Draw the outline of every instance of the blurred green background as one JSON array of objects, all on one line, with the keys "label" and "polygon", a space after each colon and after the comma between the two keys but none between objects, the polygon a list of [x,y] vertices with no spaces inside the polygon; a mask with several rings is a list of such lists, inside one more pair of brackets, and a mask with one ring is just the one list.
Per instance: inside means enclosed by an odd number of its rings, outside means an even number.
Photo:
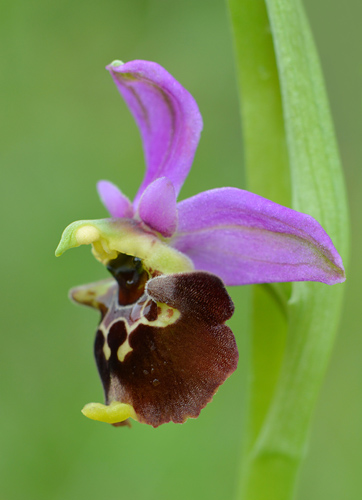
[{"label": "blurred green background", "polygon": [[[247,325],[246,289],[230,290],[238,308],[231,322],[241,353],[240,366],[198,418],[181,426],[170,424],[157,429],[135,423],[131,429],[117,428],[84,419],[79,410],[89,401],[103,401],[102,389],[92,357],[93,339],[98,317],[95,312],[71,305],[66,297],[69,287],[106,277],[106,272],[83,247],[56,260],[53,253],[64,227],[73,220],[107,216],[94,191],[98,178],[113,180],[132,199],[144,173],[143,155],[138,131],[104,66],[114,59],[130,60],[135,58],[155,60],[167,68],[197,98],[204,120],[204,130],[193,168],[180,196],[184,198],[203,190],[225,185],[245,187],[232,42],[224,0],[185,0],[176,3],[165,0],[45,1],[3,0],[0,13],[1,61],[1,211],[2,217],[1,272],[2,276],[0,374],[0,500],[131,498],[136,500],[231,499],[235,488],[241,437],[242,410],[245,381],[245,329]],[[362,498],[361,452],[362,434],[361,291],[362,265],[358,254],[361,247],[362,71],[360,23],[362,4],[356,0],[307,0],[306,6],[321,56],[346,175],[352,218],[352,256],[343,318],[327,377],[317,406],[307,459],[302,472],[298,500],[353,500]]]}]

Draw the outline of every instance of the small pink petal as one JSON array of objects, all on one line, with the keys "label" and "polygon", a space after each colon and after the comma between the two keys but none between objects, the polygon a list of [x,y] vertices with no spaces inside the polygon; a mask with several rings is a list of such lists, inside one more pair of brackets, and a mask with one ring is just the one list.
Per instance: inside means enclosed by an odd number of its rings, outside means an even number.
[{"label": "small pink petal", "polygon": [[165,177],[161,178],[157,179],[149,185],[143,193],[139,204],[138,211],[141,218],[148,226],[164,235],[162,236],[169,237],[176,231],[178,215],[177,217],[176,196],[174,186],[170,180]]},{"label": "small pink petal", "polygon": [[110,182],[105,180],[102,180],[97,183],[97,189],[101,200],[105,207],[109,212],[112,217],[125,218],[131,218],[133,215],[133,208],[131,203],[125,195],[121,192],[117,186]]}]

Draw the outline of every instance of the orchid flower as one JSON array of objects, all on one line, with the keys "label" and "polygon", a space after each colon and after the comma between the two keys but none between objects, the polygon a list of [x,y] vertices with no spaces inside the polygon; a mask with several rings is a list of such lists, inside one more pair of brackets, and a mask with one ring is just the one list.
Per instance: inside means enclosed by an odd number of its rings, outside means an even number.
[{"label": "orchid flower", "polygon": [[134,117],[141,133],[146,161],[146,174],[133,203],[111,182],[103,180],[98,183],[99,196],[112,217],[100,220],[76,221],[66,228],[56,252],[58,256],[67,249],[91,243],[94,256],[110,270],[112,278],[73,289],[70,294],[74,301],[98,309],[102,315],[95,341],[95,357],[105,393],[105,404],[89,403],[82,411],[87,417],[117,425],[124,425],[129,417],[155,427],[170,421],[181,423],[188,418],[195,418],[212,398],[218,388],[237,367],[238,353],[234,336],[225,322],[233,315],[234,306],[224,286],[293,281],[318,281],[328,284],[340,283],[345,279],[342,261],[331,240],[318,222],[310,216],[282,206],[252,193],[232,187],[209,190],[177,203],[177,197],[191,167],[202,129],[202,118],[194,98],[164,69],[156,63],[136,60],[124,64],[117,60],[107,67],[119,91]]}]

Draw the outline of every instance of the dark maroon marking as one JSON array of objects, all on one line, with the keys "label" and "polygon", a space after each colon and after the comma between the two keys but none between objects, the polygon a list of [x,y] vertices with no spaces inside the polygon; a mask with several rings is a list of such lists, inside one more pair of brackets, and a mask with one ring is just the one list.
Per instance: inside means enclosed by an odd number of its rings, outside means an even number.
[{"label": "dark maroon marking", "polygon": [[[118,348],[127,340],[127,334],[124,321],[120,320],[112,325],[107,336],[107,340],[106,341],[101,330],[98,330],[96,336],[94,350],[95,357],[100,377],[102,381],[107,402],[108,402],[107,397],[110,387],[110,374],[113,370],[113,366],[118,366],[119,361],[117,355]],[[105,359],[104,347],[105,342],[107,342],[111,352],[109,360]]]},{"label": "dark maroon marking", "polygon": [[[188,417],[197,417],[202,409],[212,398],[217,389],[236,368],[238,359],[237,347],[231,329],[222,323],[232,315],[234,308],[221,280],[215,276],[204,272],[195,272],[154,278],[148,282],[147,289],[153,299],[180,310],[181,316],[177,321],[165,327],[156,327],[140,324],[130,335],[129,340],[132,351],[128,353],[123,362],[118,361],[117,352],[120,339],[124,338],[120,320],[114,328],[114,339],[108,342],[112,344],[111,356],[107,365],[108,373],[100,372],[106,394],[109,390],[109,376],[117,378],[120,384],[118,397],[119,401],[133,405],[139,421],[155,426],[171,421],[178,423],[184,422]],[[118,308],[119,317],[122,317],[122,308]],[[157,311],[157,306],[149,306]]]},{"label": "dark maroon marking", "polygon": [[157,319],[158,315],[158,307],[156,302],[152,300],[149,300],[148,304],[145,306],[144,313],[144,317],[149,321],[154,321]]},{"label": "dark maroon marking", "polygon": [[107,361],[105,357],[103,349],[105,341],[104,335],[103,335],[102,331],[98,330],[96,336],[94,346],[94,353],[99,374],[103,384],[105,394],[106,396],[108,392],[110,387],[110,375]]},{"label": "dark maroon marking", "polygon": [[119,294],[118,301],[120,305],[127,305],[135,303],[143,294],[145,285],[149,278],[148,274],[143,267],[142,262],[139,258],[120,253],[117,258],[108,263],[107,268],[118,282],[119,288]]},{"label": "dark maroon marking", "polygon": [[125,326],[124,320],[120,320],[114,323],[113,323],[109,331],[107,338],[107,343],[113,354],[114,352],[117,357],[117,352],[119,347],[126,341],[127,337],[127,332]]}]

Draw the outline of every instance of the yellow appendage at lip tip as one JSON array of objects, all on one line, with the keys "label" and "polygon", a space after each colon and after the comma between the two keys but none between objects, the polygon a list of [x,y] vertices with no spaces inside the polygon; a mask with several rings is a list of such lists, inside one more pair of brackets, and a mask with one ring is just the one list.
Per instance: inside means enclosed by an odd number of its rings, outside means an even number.
[{"label": "yellow appendage at lip tip", "polygon": [[81,410],[84,415],[89,418],[95,420],[111,424],[119,423],[130,418],[137,420],[133,407],[129,404],[121,403],[117,401],[113,401],[108,405],[104,405],[100,403],[89,403]]}]

